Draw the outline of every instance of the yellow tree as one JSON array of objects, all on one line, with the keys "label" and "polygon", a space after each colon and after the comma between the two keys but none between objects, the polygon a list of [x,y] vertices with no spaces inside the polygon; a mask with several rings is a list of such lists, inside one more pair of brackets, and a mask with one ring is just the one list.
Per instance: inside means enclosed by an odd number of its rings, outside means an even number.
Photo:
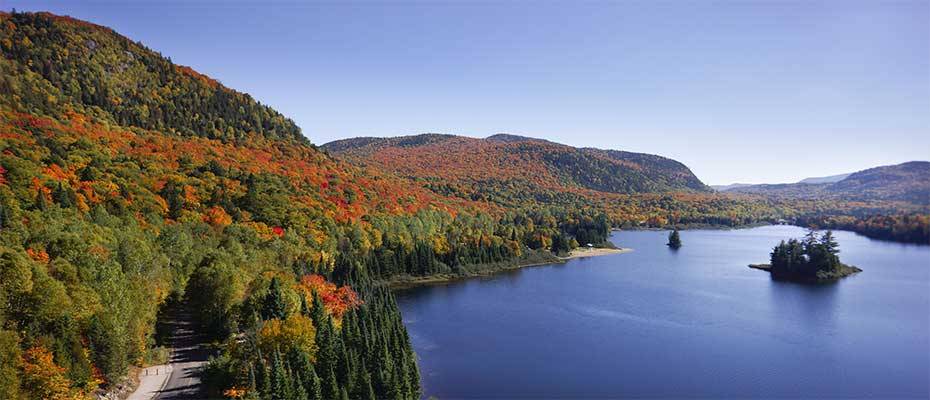
[{"label": "yellow tree", "polygon": [[59,366],[54,362],[52,353],[43,347],[37,346],[29,349],[23,354],[23,389],[30,394],[30,398],[53,400],[64,400],[77,399],[81,397],[71,390],[71,382],[65,375],[65,369]]}]

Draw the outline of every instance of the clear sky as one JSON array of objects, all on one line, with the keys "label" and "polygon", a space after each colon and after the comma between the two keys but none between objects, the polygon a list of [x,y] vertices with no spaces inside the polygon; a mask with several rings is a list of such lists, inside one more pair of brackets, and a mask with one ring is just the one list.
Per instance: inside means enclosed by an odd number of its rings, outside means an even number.
[{"label": "clear sky", "polygon": [[18,1],[0,0],[3,9],[52,11],[105,25],[233,88],[250,94],[294,119],[315,144],[355,136],[385,136],[437,132],[481,137],[503,132],[539,137],[567,144],[653,153],[684,161],[706,184],[787,182],[930,157],[930,1],[823,1],[538,2],[520,1],[405,3],[399,2],[271,3],[134,1],[118,2]]}]

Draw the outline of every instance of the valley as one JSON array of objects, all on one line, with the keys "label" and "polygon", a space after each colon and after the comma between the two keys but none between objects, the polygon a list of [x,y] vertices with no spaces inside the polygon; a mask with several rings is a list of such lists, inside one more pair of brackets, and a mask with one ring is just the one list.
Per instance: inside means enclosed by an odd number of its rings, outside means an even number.
[{"label": "valley", "polygon": [[[157,398],[320,399],[413,399],[428,396],[599,396],[618,395],[792,396],[788,383],[799,381],[815,395],[873,393],[863,377],[881,375],[872,360],[890,355],[905,362],[907,372],[884,380],[894,396],[926,395],[917,377],[928,369],[914,355],[925,349],[926,320],[912,304],[925,304],[926,271],[919,265],[930,241],[930,161],[875,167],[845,176],[784,185],[757,185],[714,191],[680,161],[654,154],[573,146],[509,133],[480,138],[435,133],[392,137],[356,137],[316,145],[314,135],[275,109],[106,26],[61,14],[0,11],[0,301],[0,399],[84,399],[105,397],[137,369],[169,363],[174,369]],[[748,255],[738,245],[752,246],[756,260],[797,227],[854,231],[885,242],[839,232],[852,261],[870,271],[818,292],[783,287],[745,269]],[[792,371],[800,364],[777,356],[790,353],[837,380],[847,372],[815,361],[840,357],[858,379],[836,393],[816,379],[779,375],[779,386],[751,387],[742,379],[727,392],[726,376]],[[662,386],[661,375],[637,373],[633,370],[677,371],[674,351],[728,366],[719,370],[704,365],[702,381],[681,379]],[[895,342],[884,324],[857,332],[862,319],[879,318],[887,311],[854,299],[887,299],[899,320],[914,325],[902,342]],[[737,362],[734,356],[772,342],[773,365]],[[818,333],[816,353],[801,352],[796,334],[777,327],[782,323]],[[682,230],[680,254],[665,246],[666,230]],[[886,339],[858,359],[850,349],[876,337]],[[539,355],[547,361],[530,377],[520,361]],[[625,313],[577,301],[589,296]],[[467,291],[486,283],[491,293],[470,297]],[[732,348],[717,354],[705,349],[726,348],[714,335],[727,337]],[[622,376],[623,387],[608,384],[607,372]],[[590,358],[597,369],[563,375],[563,368],[582,371]],[[706,297],[712,300],[710,312],[693,307]],[[685,339],[684,326],[699,331],[695,340]],[[454,350],[489,343],[464,356]],[[458,378],[474,373],[479,386]],[[637,355],[647,364],[620,362]],[[450,303],[434,300],[448,289]],[[748,298],[736,305],[719,299]],[[736,307],[734,320],[722,318]]]}]

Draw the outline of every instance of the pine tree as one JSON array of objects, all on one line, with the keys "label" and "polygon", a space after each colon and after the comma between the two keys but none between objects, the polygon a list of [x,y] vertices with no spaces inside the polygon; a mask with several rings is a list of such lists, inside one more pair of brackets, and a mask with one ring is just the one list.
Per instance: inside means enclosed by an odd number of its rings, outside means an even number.
[{"label": "pine tree", "polygon": [[270,400],[291,400],[291,395],[289,385],[289,377],[279,352],[275,351],[272,361],[271,374],[271,387]]},{"label": "pine tree", "polygon": [[260,366],[256,371],[256,378],[258,387],[261,394],[262,399],[266,399],[270,398],[272,394],[272,390],[271,381],[272,381],[270,372],[260,356],[259,359]]},{"label": "pine tree", "polygon": [[74,206],[74,192],[69,187],[65,188],[62,182],[59,182],[56,189],[53,193],[53,197],[56,202],[63,208],[68,208]]},{"label": "pine tree", "polygon": [[258,393],[258,387],[254,365],[254,363],[249,362],[249,393]]},{"label": "pine tree", "polygon": [[308,394],[303,384],[303,380],[299,371],[294,373],[294,388],[292,398],[294,400],[309,400]]},{"label": "pine tree", "polygon": [[311,366],[307,373],[308,376],[307,381],[309,382],[308,389],[308,396],[310,400],[323,400],[321,379],[319,377],[316,373],[314,368]]},{"label": "pine tree", "polygon": [[670,248],[677,249],[681,247],[682,245],[678,229],[674,229],[669,235],[667,244]]},{"label": "pine tree", "polygon": [[262,318],[266,320],[275,318],[282,320],[286,319],[287,315],[287,305],[278,278],[274,276],[270,284],[268,293],[265,297],[262,306]]},{"label": "pine tree", "polygon": [[365,400],[376,400],[377,398],[374,391],[371,380],[371,374],[365,371],[362,375],[363,378],[362,383],[360,390],[360,394],[359,398]]},{"label": "pine tree", "polygon": [[306,316],[310,316],[310,311],[308,303],[307,305],[306,297],[304,296],[300,296],[301,304],[300,313]]},{"label": "pine tree", "polygon": [[310,315],[313,323],[317,328],[317,341],[319,344],[319,338],[323,329],[324,325],[326,321],[326,316],[323,303],[318,293],[314,290],[312,297],[312,308],[310,311]]},{"label": "pine tree", "polygon": [[42,190],[39,190],[36,197],[36,206],[39,210],[43,211],[47,210],[48,206],[47,201],[45,195]]},{"label": "pine tree", "polygon": [[335,399],[339,398],[341,394],[339,386],[336,377],[336,375],[332,369],[333,368],[328,368],[324,374],[322,391],[324,399]]},{"label": "pine tree", "polygon": [[179,219],[184,206],[183,194],[182,188],[179,188],[177,183],[173,180],[169,180],[162,189],[159,194],[167,201],[169,210],[168,214],[171,219]]},{"label": "pine tree", "polygon": [[836,269],[840,264],[838,256],[839,250],[839,245],[832,232],[828,229],[820,239],[820,245],[825,254],[826,262],[825,269],[830,269],[828,270]]}]

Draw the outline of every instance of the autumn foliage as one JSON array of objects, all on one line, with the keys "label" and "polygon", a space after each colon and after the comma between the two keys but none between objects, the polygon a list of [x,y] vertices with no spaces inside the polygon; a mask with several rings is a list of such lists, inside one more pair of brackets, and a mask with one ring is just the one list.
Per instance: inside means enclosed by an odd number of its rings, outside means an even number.
[{"label": "autumn foliage", "polygon": [[[583,151],[548,142],[429,137],[369,147],[334,157],[310,144],[293,121],[256,101],[104,27],[46,13],[0,13],[0,239],[0,354],[16,362],[0,365],[0,397],[67,399],[122,380],[134,365],[145,364],[159,340],[155,327],[167,304],[188,304],[201,331],[225,345],[206,371],[231,397],[290,398],[300,386],[317,398],[419,398],[419,371],[393,295],[381,282],[401,277],[453,274],[512,265],[532,256],[547,259],[580,243],[605,243],[611,228],[687,224],[737,225],[830,212],[863,216],[903,207],[899,203],[790,201],[708,192],[687,168],[671,160],[642,154]],[[886,227],[894,232],[926,232],[926,218],[874,218],[862,223],[863,229]],[[817,222],[842,224],[857,222],[833,220]]]},{"label": "autumn foliage", "polygon": [[35,398],[40,399],[58,400],[79,399],[83,397],[71,389],[71,383],[65,374],[65,369],[59,366],[54,362],[52,353],[45,348],[37,346],[26,350],[23,356],[23,388]]},{"label": "autumn foliage", "polygon": [[297,350],[305,353],[312,359],[316,356],[316,345],[314,341],[316,332],[311,320],[307,317],[299,314],[294,314],[287,317],[285,320],[273,319],[265,321],[257,335],[259,344],[265,353],[270,354],[277,350],[282,351],[286,353],[292,350]]},{"label": "autumn foliage", "polygon": [[357,293],[347,286],[338,287],[334,283],[326,281],[322,275],[310,274],[302,277],[297,287],[307,303],[312,305],[313,299],[313,293],[317,293],[321,298],[327,312],[337,321],[341,321],[342,317],[347,310],[353,309],[363,304]]}]

